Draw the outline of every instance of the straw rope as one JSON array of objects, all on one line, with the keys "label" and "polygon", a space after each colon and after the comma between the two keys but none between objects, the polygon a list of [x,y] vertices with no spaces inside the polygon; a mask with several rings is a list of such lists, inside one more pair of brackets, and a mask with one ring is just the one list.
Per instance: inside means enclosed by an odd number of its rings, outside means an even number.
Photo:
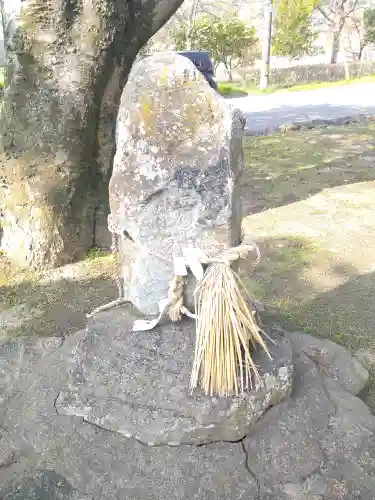
[{"label": "straw rope", "polygon": [[[206,265],[220,263],[229,266],[234,262],[240,259],[245,259],[251,251],[255,250],[257,255],[256,259],[253,263],[253,269],[260,262],[260,251],[258,246],[254,243],[250,245],[240,245],[226,250],[214,257],[203,257],[203,252],[200,259],[200,263]],[[180,321],[183,314],[186,314],[187,309],[184,305],[183,299],[185,278],[181,276],[174,276],[171,282],[170,289],[170,304],[167,313],[169,317],[173,322]]]},{"label": "straw rope", "polygon": [[[174,276],[170,282],[169,293],[169,305],[167,313],[172,322],[179,322],[184,314],[194,318],[196,317],[185,306],[183,301],[184,289],[186,278],[181,276]],[[251,251],[256,251],[256,258],[252,265],[254,269],[259,263],[261,255],[258,245],[252,243],[229,248],[221,253],[214,257],[206,257],[202,251],[200,262],[205,265],[222,262],[229,266],[237,260],[246,258]],[[119,251],[118,244],[118,236],[115,231],[111,231],[112,237],[112,241],[111,250],[116,267],[115,274],[115,280],[118,293],[117,299],[96,308],[90,313],[86,315],[88,319],[99,313],[130,302],[125,298],[120,274],[120,270],[118,262],[118,255]],[[167,262],[171,262],[173,260],[154,252],[149,251],[145,246],[137,244],[131,240],[129,240],[136,248],[141,249],[148,254]]]},{"label": "straw rope", "polygon": [[[213,257],[208,256],[198,248],[188,247],[182,251],[183,255],[174,259],[175,273],[170,283],[168,297],[159,303],[160,314],[155,320],[136,320],[133,325],[133,331],[152,330],[165,314],[174,322],[181,321],[183,314],[196,319],[196,336],[195,351],[190,384],[192,391],[200,384],[206,395],[226,396],[232,394],[237,394],[253,387],[252,373],[260,381],[260,375],[258,369],[251,357],[250,348],[259,345],[271,359],[271,356],[262,335],[267,336],[257,323],[257,319],[253,309],[253,304],[238,274],[230,268],[235,261],[246,258],[250,252],[255,250],[257,255],[252,267],[255,267],[260,261],[260,251],[256,244],[244,244],[226,250]],[[184,291],[188,276],[187,267],[193,273],[198,282],[194,295],[195,314],[191,313],[184,304]],[[124,297],[120,274],[115,275],[119,295],[117,300],[96,309],[89,316],[127,302]],[[118,253],[118,236],[112,235],[112,253]],[[142,246],[142,249],[151,255],[168,260],[163,256],[150,252]]]}]

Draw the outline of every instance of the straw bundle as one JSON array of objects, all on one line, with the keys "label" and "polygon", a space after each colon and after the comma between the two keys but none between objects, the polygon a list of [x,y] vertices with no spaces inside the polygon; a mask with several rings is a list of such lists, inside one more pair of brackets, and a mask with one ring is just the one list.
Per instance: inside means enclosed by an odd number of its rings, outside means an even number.
[{"label": "straw bundle", "polygon": [[260,380],[258,369],[252,359],[250,349],[258,344],[262,347],[270,358],[270,354],[262,337],[262,331],[256,323],[251,309],[243,298],[248,294],[238,275],[225,262],[216,262],[209,266],[195,293],[195,306],[197,315],[195,356],[191,379],[191,388],[194,389],[199,384],[207,395],[214,395],[223,396],[237,394],[253,387],[252,374]]}]

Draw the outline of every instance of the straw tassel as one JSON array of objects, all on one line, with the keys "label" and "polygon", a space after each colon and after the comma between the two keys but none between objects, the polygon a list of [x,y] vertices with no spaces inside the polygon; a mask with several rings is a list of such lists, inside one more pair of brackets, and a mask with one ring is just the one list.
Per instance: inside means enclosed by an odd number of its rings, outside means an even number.
[{"label": "straw tassel", "polygon": [[255,321],[254,316],[244,297],[247,293],[240,279],[227,263],[218,262],[210,265],[195,292],[195,306],[197,315],[196,326],[196,339],[195,354],[191,378],[191,389],[201,386],[206,395],[216,395],[220,396],[237,395],[253,386],[253,376],[259,380],[259,372],[251,356],[250,348],[260,345],[271,359],[270,354],[262,337],[262,331]]}]

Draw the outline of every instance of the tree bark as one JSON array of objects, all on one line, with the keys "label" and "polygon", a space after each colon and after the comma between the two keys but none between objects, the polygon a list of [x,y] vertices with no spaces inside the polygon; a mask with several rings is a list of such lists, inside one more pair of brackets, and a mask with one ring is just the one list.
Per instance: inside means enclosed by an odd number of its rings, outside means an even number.
[{"label": "tree bark", "polygon": [[5,90],[0,117],[0,223],[2,227],[1,248],[16,265],[29,267],[56,266],[82,256],[95,240],[96,213],[102,202],[101,198],[107,195],[108,166],[103,169],[99,159],[100,118],[103,96],[109,81],[114,73],[118,90],[114,95],[117,102],[138,51],[169,18],[184,0],[31,0],[25,1],[1,0],[6,58]]},{"label": "tree bark", "polygon": [[363,53],[365,46],[364,44],[360,44],[360,48],[359,50],[357,59],[360,61],[362,60]]},{"label": "tree bark", "polygon": [[340,49],[340,45],[341,29],[340,31],[336,30],[333,31],[332,42],[331,56],[330,63],[332,64],[336,64],[337,62],[338,56]]}]

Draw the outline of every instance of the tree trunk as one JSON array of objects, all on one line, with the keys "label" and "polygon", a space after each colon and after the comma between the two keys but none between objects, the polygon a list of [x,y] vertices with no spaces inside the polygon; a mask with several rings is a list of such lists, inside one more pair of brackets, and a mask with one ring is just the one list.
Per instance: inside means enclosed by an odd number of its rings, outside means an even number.
[{"label": "tree trunk", "polygon": [[233,78],[232,67],[230,63],[224,61],[223,63],[228,77],[228,81],[231,82],[233,81]]},{"label": "tree trunk", "polygon": [[181,4],[182,0],[44,0],[30,0],[26,2],[1,0],[6,58],[5,90],[0,118],[0,223],[3,232],[0,246],[16,265],[34,267],[59,265],[82,256],[95,240],[96,213],[106,190],[108,176],[98,162],[99,144],[99,122],[104,92],[116,66],[121,69],[116,75],[118,91],[115,95],[118,100],[134,59],[142,46],[168,19]]},{"label": "tree trunk", "polygon": [[365,47],[366,46],[361,44],[360,47],[358,54],[358,57],[357,57],[360,62],[362,60],[363,52],[363,51]]},{"label": "tree trunk", "polygon": [[331,58],[330,63],[332,64],[336,64],[337,62],[338,56],[340,49],[340,44],[341,30],[334,30],[333,32],[332,41]]}]

